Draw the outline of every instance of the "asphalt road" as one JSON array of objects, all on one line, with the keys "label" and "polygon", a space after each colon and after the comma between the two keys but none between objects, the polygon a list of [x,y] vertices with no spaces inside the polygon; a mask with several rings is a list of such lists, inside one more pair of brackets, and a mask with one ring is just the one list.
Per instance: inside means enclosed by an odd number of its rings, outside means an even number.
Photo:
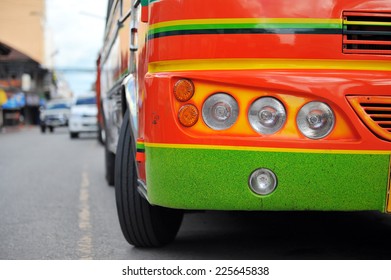
[{"label": "asphalt road", "polygon": [[94,134],[82,135],[80,139],[71,140],[66,128],[60,129],[51,134],[41,134],[36,126],[27,128],[9,129],[0,133],[0,259],[37,260],[100,259],[116,260],[125,259],[284,259],[391,259],[391,216],[374,212],[342,213],[302,212],[270,212],[256,213],[234,212],[208,212],[187,214],[175,242],[165,247],[157,249],[138,249],[128,245],[122,235],[117,218],[113,188],[106,185],[104,178],[104,151],[102,146],[98,143]]}]

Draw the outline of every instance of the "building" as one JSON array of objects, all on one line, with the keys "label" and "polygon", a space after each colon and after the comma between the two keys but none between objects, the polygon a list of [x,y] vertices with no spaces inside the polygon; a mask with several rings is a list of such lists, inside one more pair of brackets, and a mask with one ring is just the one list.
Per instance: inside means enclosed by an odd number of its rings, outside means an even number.
[{"label": "building", "polygon": [[[10,100],[14,95],[23,93],[24,97],[24,103],[21,108],[8,109],[19,111],[25,122],[30,124],[34,124],[38,123],[38,110],[41,98],[50,98],[50,90],[53,81],[51,72],[46,68],[47,52],[45,49],[45,0],[0,0],[0,88],[6,91],[7,96]],[[10,112],[9,116],[16,116],[14,112]],[[7,115],[5,115],[4,122],[7,123]]]}]

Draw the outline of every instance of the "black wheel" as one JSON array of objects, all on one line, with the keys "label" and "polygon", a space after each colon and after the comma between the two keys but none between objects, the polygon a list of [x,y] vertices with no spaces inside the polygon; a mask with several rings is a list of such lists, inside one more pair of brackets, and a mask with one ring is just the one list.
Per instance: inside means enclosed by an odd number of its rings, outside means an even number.
[{"label": "black wheel", "polygon": [[46,126],[45,125],[41,125],[40,128],[41,128],[41,132],[44,133],[46,132]]},{"label": "black wheel", "polygon": [[114,181],[115,163],[115,154],[110,151],[107,146],[108,144],[106,140],[105,145],[105,166],[106,176],[106,180],[109,186],[114,186]]},{"label": "black wheel", "polygon": [[104,123],[102,127],[98,122],[98,126],[100,129],[98,137],[105,137],[101,139],[103,144],[104,144],[105,154],[105,177],[108,185],[110,186],[114,186],[114,176],[115,158],[115,154],[108,149],[109,141],[110,141],[106,130],[107,126],[106,124],[104,115],[102,109],[103,121]]},{"label": "black wheel", "polygon": [[79,137],[79,133],[77,132],[70,132],[70,138],[73,139],[78,138]]},{"label": "black wheel", "polygon": [[98,122],[98,142],[103,145],[105,144],[105,131],[103,127],[102,129],[102,127]]},{"label": "black wheel", "polygon": [[54,127],[52,126],[47,127],[49,128],[50,133],[53,133],[54,131]]},{"label": "black wheel", "polygon": [[[97,123],[98,127],[98,141],[103,145],[105,145],[106,137],[105,124],[105,120],[104,113],[102,105],[100,105],[99,108],[100,110],[98,110],[98,119]],[[101,112],[101,115],[99,117],[99,111]]]},{"label": "black wheel", "polygon": [[129,113],[127,112],[124,117],[117,149],[115,173],[116,177],[115,185],[116,201],[120,225],[124,236],[129,243],[137,247],[159,247],[168,244],[174,240],[181,224],[183,216],[183,211],[179,210],[150,205],[139,193],[137,189],[137,177],[135,161],[135,144],[131,135],[131,131],[129,121]]}]

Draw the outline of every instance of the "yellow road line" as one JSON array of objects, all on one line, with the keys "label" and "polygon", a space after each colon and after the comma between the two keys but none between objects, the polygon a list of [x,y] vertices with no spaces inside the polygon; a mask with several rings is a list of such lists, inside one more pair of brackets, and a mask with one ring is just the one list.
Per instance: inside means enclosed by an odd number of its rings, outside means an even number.
[{"label": "yellow road line", "polygon": [[90,184],[88,174],[85,170],[82,173],[82,179],[80,187],[79,200],[79,205],[80,209],[78,217],[79,224],[79,228],[82,234],[78,242],[78,252],[81,260],[87,260],[92,259],[92,244],[91,223],[90,216],[89,193],[89,186]]}]

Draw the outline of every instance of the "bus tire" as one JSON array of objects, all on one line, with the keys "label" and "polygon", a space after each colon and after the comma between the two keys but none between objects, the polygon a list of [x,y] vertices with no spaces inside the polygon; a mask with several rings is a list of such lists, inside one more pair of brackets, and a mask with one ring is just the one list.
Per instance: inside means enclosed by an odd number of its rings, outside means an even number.
[{"label": "bus tire", "polygon": [[181,224],[183,216],[183,210],[172,209],[150,205],[149,202],[140,195],[137,189],[137,176],[135,158],[135,144],[132,139],[129,118],[129,112],[127,111],[121,128],[116,157],[115,176],[116,174],[115,189],[116,201],[119,220],[122,232],[128,243],[137,247],[159,247],[168,244],[174,240]]},{"label": "bus tire", "polygon": [[115,154],[110,151],[107,146],[107,141],[105,144],[105,177],[107,182],[109,186],[114,186],[114,179],[115,161]]},{"label": "bus tire", "polygon": [[78,138],[79,134],[80,133],[74,132],[70,132],[70,138],[73,139]]},{"label": "bus tire", "polygon": [[105,129],[100,125],[102,124],[98,123],[98,136],[97,134],[98,141],[100,144],[105,145]]}]

